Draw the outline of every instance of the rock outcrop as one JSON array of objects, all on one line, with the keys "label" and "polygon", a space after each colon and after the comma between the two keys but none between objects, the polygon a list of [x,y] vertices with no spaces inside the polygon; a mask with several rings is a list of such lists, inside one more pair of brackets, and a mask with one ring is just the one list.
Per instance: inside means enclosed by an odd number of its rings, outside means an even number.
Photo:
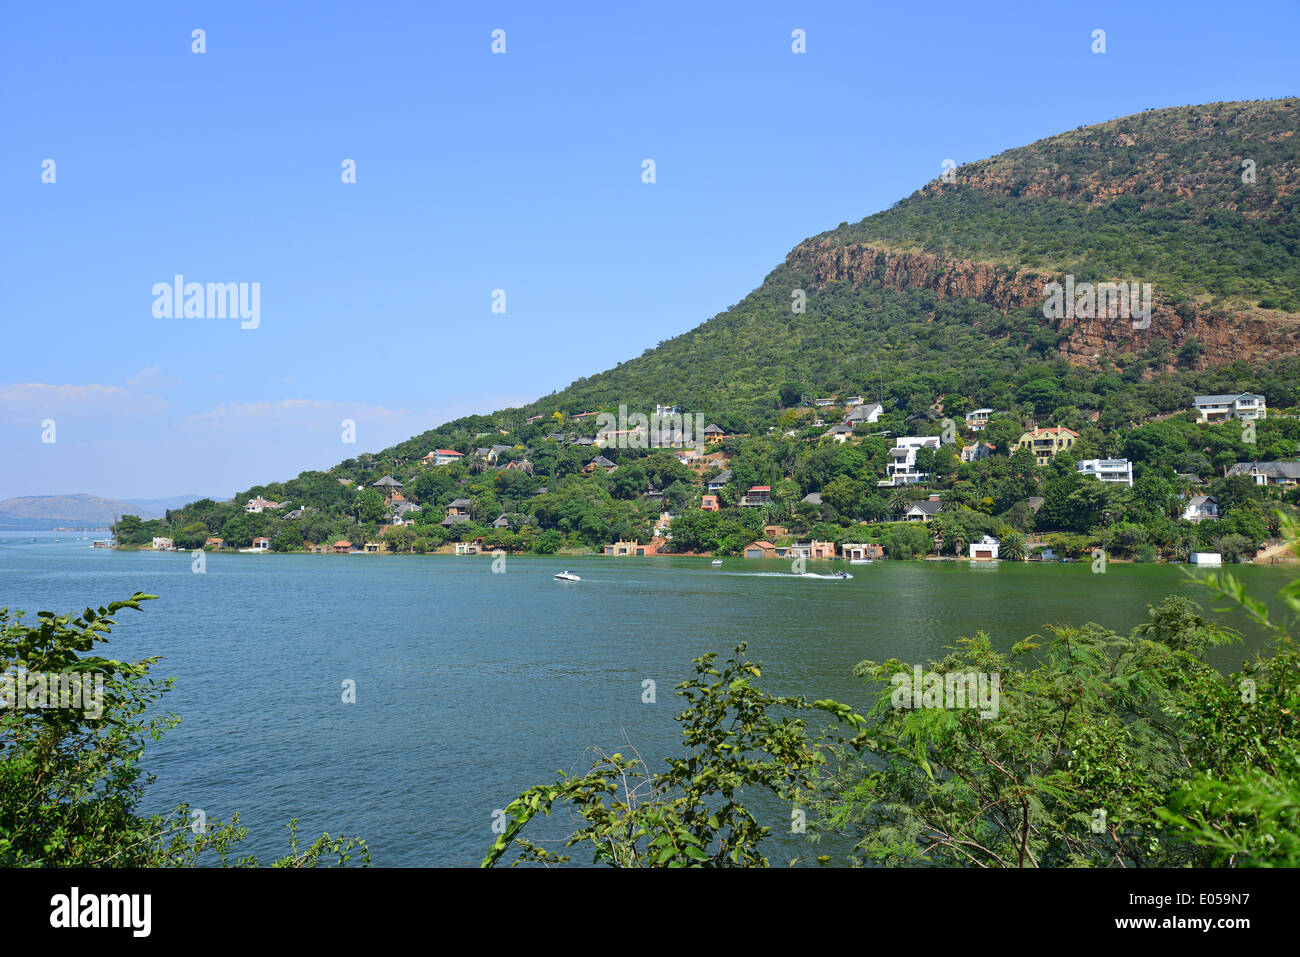
[{"label": "rock outcrop", "polygon": [[[1156,339],[1166,339],[1175,349],[1194,337],[1204,349],[1200,364],[1213,365],[1240,359],[1257,363],[1300,354],[1300,315],[1254,309],[1215,308],[1186,303],[1175,306],[1161,302],[1157,289],[1149,328],[1135,329],[1131,320],[1106,318],[1042,318],[1062,336],[1061,352],[1074,364],[1090,364],[1101,356],[1144,352]],[[993,263],[945,258],[931,253],[900,251],[876,244],[843,244],[816,238],[794,248],[786,258],[786,264],[797,271],[811,273],[819,285],[837,282],[860,283],[877,279],[887,288],[931,289],[940,298],[964,297],[985,303],[1005,313],[1029,308],[1041,315],[1048,282],[1063,281],[1064,276],[1014,269]]]}]

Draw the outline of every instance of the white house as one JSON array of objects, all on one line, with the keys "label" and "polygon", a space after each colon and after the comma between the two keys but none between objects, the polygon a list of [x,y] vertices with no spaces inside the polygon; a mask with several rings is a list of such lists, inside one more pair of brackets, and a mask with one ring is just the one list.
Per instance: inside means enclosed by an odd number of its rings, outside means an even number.
[{"label": "white house", "polygon": [[1078,473],[1096,478],[1103,482],[1133,486],[1132,464],[1126,459],[1089,459],[1078,461],[1077,466]]},{"label": "white house", "polygon": [[436,466],[444,466],[459,461],[463,458],[463,454],[453,450],[443,449],[437,449],[423,457],[422,461],[429,462]]},{"label": "white house", "polygon": [[859,403],[850,409],[844,418],[844,423],[851,426],[862,423],[873,424],[877,422],[884,409],[880,403],[873,403],[865,404]]},{"label": "white house", "polygon": [[987,561],[999,559],[1000,543],[997,539],[986,534],[979,542],[972,542],[969,546],[969,558],[974,561]]},{"label": "white house", "polygon": [[1216,497],[1200,495],[1192,497],[1181,515],[1182,519],[1198,523],[1207,520],[1217,520],[1219,516]]},{"label": "white house", "polygon": [[965,413],[965,420],[968,429],[972,431],[980,431],[986,427],[994,412],[991,408],[982,408]]},{"label": "white house", "polygon": [[841,423],[832,427],[830,430],[823,434],[823,438],[830,438],[841,444],[847,441],[853,435],[853,430],[850,425]]},{"label": "white house", "polygon": [[936,494],[928,499],[914,502],[903,512],[902,517],[903,521],[927,523],[940,513],[944,504]]},{"label": "white house", "polygon": [[257,514],[261,513],[266,509],[279,509],[282,503],[267,500],[260,496],[256,496],[248,501],[244,507],[244,511],[249,514]]},{"label": "white house", "polygon": [[890,451],[890,460],[886,465],[887,478],[878,482],[878,486],[895,486],[915,484],[928,480],[929,474],[916,470],[916,453],[921,448],[928,447],[938,450],[942,440],[937,436],[926,437],[900,437],[896,439],[896,447]]},{"label": "white house", "polygon": [[1263,395],[1248,393],[1233,394],[1195,396],[1194,407],[1198,414],[1198,420],[1202,423],[1216,423],[1234,419],[1249,421],[1266,417],[1266,401]]}]

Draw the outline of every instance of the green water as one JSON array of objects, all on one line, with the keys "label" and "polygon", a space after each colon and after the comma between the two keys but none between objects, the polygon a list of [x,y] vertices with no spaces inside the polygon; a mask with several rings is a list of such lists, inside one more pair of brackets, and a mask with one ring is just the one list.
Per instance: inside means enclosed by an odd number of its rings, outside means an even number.
[{"label": "green water", "polygon": [[[178,678],[166,704],[184,723],[147,751],[147,765],[159,778],[148,795],[155,810],[186,801],[218,818],[237,811],[253,831],[250,848],[267,857],[283,850],[282,824],[300,816],[303,833],[359,833],[370,841],[378,865],[475,865],[492,841],[491,816],[523,788],[552,779],[555,769],[585,769],[584,748],[594,744],[620,748],[626,734],[647,758],[671,753],[678,741],[672,686],[689,674],[691,658],[747,640],[771,692],[835,698],[864,708],[868,695],[850,672],[860,660],[894,657],[913,662],[939,656],[956,638],[983,629],[1003,649],[1052,623],[1096,622],[1125,631],[1141,620],[1147,606],[1176,591],[1210,600],[1179,566],[1112,565],[1100,576],[1088,564],[810,563],[810,571],[851,570],[848,582],[790,576],[788,563],[729,559],[718,569],[702,558],[509,558],[505,574],[492,574],[490,557],[208,555],[206,575],[192,574],[189,554],[91,550],[86,542],[0,538],[0,604],[27,609],[72,610],[145,591],[162,596],[141,614],[125,614],[108,652],[122,656],[163,655],[157,672]],[[1285,566],[1235,568],[1260,596],[1270,595],[1290,576]],[[787,835],[771,846],[773,861],[809,850]],[[340,685],[345,678],[357,681],[357,704],[342,704]],[[788,832],[788,810],[772,809],[763,822]],[[567,566],[584,579],[575,585],[556,582],[551,576]],[[1232,667],[1247,651],[1220,650],[1215,664]],[[657,682],[656,704],[641,702],[646,679]]]}]

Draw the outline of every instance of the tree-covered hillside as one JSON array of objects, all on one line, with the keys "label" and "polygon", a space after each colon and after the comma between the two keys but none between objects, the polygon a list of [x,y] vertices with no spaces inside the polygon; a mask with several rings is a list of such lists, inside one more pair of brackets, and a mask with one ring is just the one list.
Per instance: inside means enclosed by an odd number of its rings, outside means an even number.
[{"label": "tree-covered hillside", "polygon": [[[672,512],[674,547],[735,552],[773,523],[826,540],[890,540],[893,558],[947,550],[977,534],[1055,534],[1072,554],[1100,545],[1131,557],[1175,556],[1212,544],[1243,558],[1276,532],[1275,505],[1296,505],[1297,492],[1225,475],[1234,463],[1296,459],[1300,420],[1284,413],[1300,405],[1300,359],[1291,351],[1266,353],[1236,335],[1262,326],[1285,331],[1300,320],[1296,211],[1298,100],[1161,109],[1067,133],[957,169],[955,183],[934,182],[890,210],[807,240],[737,305],[672,340],[528,405],[448,422],[385,450],[357,455],[332,469],[238,492],[234,504],[197,502],[157,523],[126,522],[125,542],[171,531],[184,548],[218,535],[241,547],[264,535],[278,548],[380,537],[396,550],[428,550],[454,541],[542,551],[662,537],[661,512]],[[1088,323],[1083,349],[1065,347],[1081,333],[1045,319],[1038,281],[1000,286],[1015,295],[989,294],[988,285],[1027,270],[1078,272],[1081,279],[1142,278],[1185,300],[1139,338],[1111,339]],[[595,413],[619,409],[648,414],[660,403],[698,414],[730,436],[706,459],[680,460],[668,451],[604,449],[613,469],[594,466]],[[892,435],[937,436],[953,421],[939,455],[926,454],[925,487],[883,488]],[[1271,414],[1250,434],[1238,423],[1206,425],[1190,409],[1196,394],[1264,393]],[[1015,450],[1021,433],[1032,424],[1063,426],[1079,434],[1075,448],[1046,466]],[[896,533],[882,528],[921,493],[943,498],[948,520]],[[1123,455],[1134,465],[1131,489],[1079,478],[1074,460]],[[1197,525],[1181,518],[1184,498],[1209,492],[1220,498],[1220,520]],[[832,437],[853,396],[884,405],[879,418]],[[387,474],[402,482],[402,498],[421,507],[390,529],[398,504],[373,485]],[[952,281],[930,269],[939,256],[984,264]],[[963,413],[983,406],[998,411],[986,433],[968,431]],[[707,480],[726,470],[717,512],[701,510]],[[772,501],[760,508],[740,502],[751,485],[770,485]],[[986,460],[958,462],[961,446],[979,441],[994,449]],[[1237,327],[1225,304],[1238,300],[1261,317]],[[242,504],[259,494],[286,506],[246,515]],[[464,454],[456,464],[431,464],[425,457],[439,448]],[[1242,159],[1254,160],[1254,183],[1242,179]]]}]

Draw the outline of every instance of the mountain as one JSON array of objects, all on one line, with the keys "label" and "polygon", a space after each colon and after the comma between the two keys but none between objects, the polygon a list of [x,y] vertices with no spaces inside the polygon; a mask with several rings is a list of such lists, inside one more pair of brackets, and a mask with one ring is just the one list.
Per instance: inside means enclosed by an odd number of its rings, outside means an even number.
[{"label": "mountain", "polygon": [[[955,169],[952,183],[937,179],[887,210],[804,240],[740,303],[681,336],[508,415],[472,417],[417,438],[411,451],[438,435],[516,422],[529,414],[584,411],[623,403],[643,410],[665,400],[732,421],[723,427],[738,428],[773,420],[781,383],[793,381],[810,394],[849,390],[925,407],[941,394],[956,392],[998,404],[1030,375],[1079,380],[1079,406],[1099,407],[1097,380],[1112,374],[1143,382],[1181,372],[1181,390],[1229,391],[1247,387],[1242,376],[1291,368],[1300,346],[1300,98],[1159,109],[1074,130]],[[1154,302],[1149,328],[1137,329],[1129,320],[1044,318],[1045,285],[1070,275],[1080,282],[1150,283]],[[797,290],[806,295],[806,312],[791,310]],[[1295,393],[1285,374],[1274,394]]]},{"label": "mountain", "polygon": [[[1300,140],[1300,98],[1158,109],[1073,130],[957,168],[883,211],[800,242],[755,290],[733,307],[673,339],[521,408],[458,419],[378,453],[347,461],[329,474],[364,479],[374,470],[407,464],[436,447],[473,448],[483,433],[502,430],[530,443],[551,424],[550,415],[626,407],[645,412],[665,401],[702,414],[729,432],[760,432],[775,425],[801,397],[859,393],[916,416],[948,398],[1039,417],[1090,413],[1104,430],[1187,408],[1194,393],[1263,391],[1273,409],[1300,405]],[[1080,283],[1150,284],[1154,302],[1147,328],[1125,319],[1045,317],[1046,285],[1069,277]]]},{"label": "mountain", "polygon": [[85,527],[106,528],[118,517],[125,514],[138,514],[146,518],[161,517],[162,512],[143,513],[139,507],[123,502],[85,494],[68,495],[30,496],[0,500],[0,528],[23,530],[63,527]]}]

